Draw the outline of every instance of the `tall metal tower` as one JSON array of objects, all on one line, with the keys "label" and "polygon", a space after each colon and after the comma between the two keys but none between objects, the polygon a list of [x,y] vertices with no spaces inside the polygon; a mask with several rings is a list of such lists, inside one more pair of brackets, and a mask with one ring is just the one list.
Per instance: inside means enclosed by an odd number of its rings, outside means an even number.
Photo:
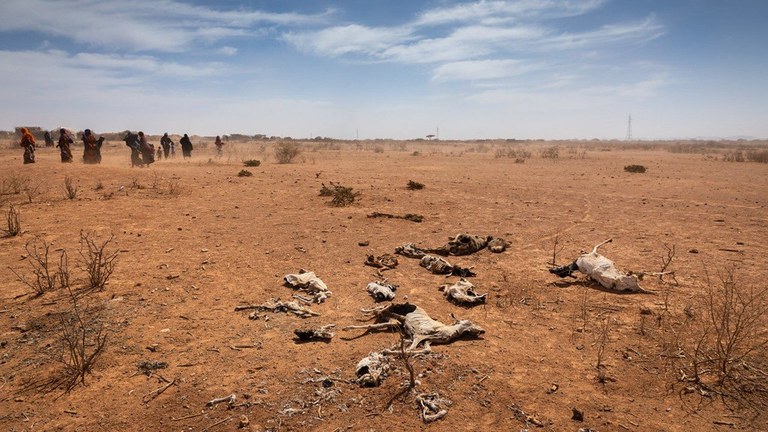
[{"label": "tall metal tower", "polygon": [[628,124],[627,128],[626,141],[631,142],[632,140],[632,120],[631,113],[628,118]]}]

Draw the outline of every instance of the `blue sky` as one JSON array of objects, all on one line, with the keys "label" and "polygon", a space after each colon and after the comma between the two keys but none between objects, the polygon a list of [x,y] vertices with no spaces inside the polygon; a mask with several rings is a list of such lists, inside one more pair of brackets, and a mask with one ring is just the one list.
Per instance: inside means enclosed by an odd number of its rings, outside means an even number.
[{"label": "blue sky", "polygon": [[531,139],[624,139],[629,113],[633,118],[633,136],[642,139],[709,137],[768,137],[768,0],[528,0],[506,1],[301,0],[217,1],[187,0],[1,0],[0,9],[0,130],[26,125],[107,131],[131,130],[211,135],[235,133],[304,137],[323,136],[346,139],[423,137],[438,130],[441,139],[506,138]]}]

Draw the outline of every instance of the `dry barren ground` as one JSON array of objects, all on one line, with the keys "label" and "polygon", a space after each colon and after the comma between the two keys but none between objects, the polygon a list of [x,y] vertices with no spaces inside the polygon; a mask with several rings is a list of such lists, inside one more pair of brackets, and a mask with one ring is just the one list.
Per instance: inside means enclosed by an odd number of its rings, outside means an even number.
[{"label": "dry barren ground", "polygon": [[[270,144],[230,143],[224,158],[211,161],[208,150],[196,150],[192,161],[161,161],[146,169],[130,168],[128,149],[121,143],[108,143],[102,165],[60,164],[55,150],[40,149],[36,165],[22,166],[20,150],[0,150],[0,177],[40,185],[36,192],[2,195],[19,210],[23,235],[0,238],[0,428],[4,430],[115,430],[233,431],[246,416],[245,430],[459,430],[644,431],[767,430],[765,392],[741,386],[740,397],[720,396],[716,387],[698,386],[689,380],[696,323],[706,319],[704,293],[732,268],[739,287],[765,288],[768,248],[768,164],[728,163],[699,155],[637,150],[561,149],[558,160],[533,157],[520,164],[470,143],[397,143],[357,150],[350,144],[305,150],[293,164],[277,164]],[[391,375],[376,389],[355,386],[354,366],[367,354],[397,344],[397,333],[341,332],[344,325],[359,324],[360,309],[374,304],[364,287],[376,278],[373,268],[363,265],[367,255],[389,253],[406,241],[435,247],[461,232],[504,237],[511,245],[505,253],[482,252],[448,260],[477,271],[472,283],[489,295],[487,304],[466,309],[447,302],[437,287],[455,279],[431,274],[407,257],[384,276],[400,286],[395,300],[416,303],[438,320],[469,319],[486,329],[484,336],[433,347],[433,353],[412,359],[420,384],[413,392],[396,398],[408,376],[402,360],[393,357]],[[108,330],[107,348],[90,375],[69,393],[36,391],[35,385],[61,373],[60,316],[73,308],[68,294],[60,289],[37,296],[11,272],[32,276],[24,245],[38,237],[52,244],[51,256],[68,251],[74,287],[83,286],[83,272],[76,269],[81,229],[102,241],[114,235],[110,248],[119,252],[116,268],[104,291],[82,295],[80,304],[98,307]],[[679,286],[648,278],[642,284],[651,294],[614,294],[581,279],[565,284],[547,271],[556,235],[562,248],[556,260],[562,265],[607,237],[615,240],[600,251],[625,269],[659,271],[666,244],[676,246],[672,264]],[[294,295],[281,278],[302,268],[316,272],[334,294],[324,303],[310,307],[321,316],[305,319],[279,313],[249,321],[248,311],[236,312],[235,307]],[[432,424],[421,422],[414,394],[434,391],[452,402],[446,417]],[[317,192],[331,181],[362,193],[352,206],[333,207]],[[336,323],[336,335],[330,343],[295,343],[293,329]],[[424,222],[366,217],[374,212],[423,214]],[[150,376],[138,372],[137,364],[148,359],[168,363]],[[238,177],[243,159],[261,159],[251,177]],[[235,405],[206,407],[207,400],[236,393]],[[64,198],[64,176],[70,176],[78,188],[76,199]],[[766,366],[765,351],[756,351],[742,367]],[[628,163],[647,166],[643,175],[623,171]],[[409,179],[426,184],[424,190],[407,190]],[[583,412],[583,421],[572,420],[573,407]],[[9,203],[0,207],[4,228]],[[598,381],[598,361],[606,375]],[[765,334],[764,319],[756,330]]]}]

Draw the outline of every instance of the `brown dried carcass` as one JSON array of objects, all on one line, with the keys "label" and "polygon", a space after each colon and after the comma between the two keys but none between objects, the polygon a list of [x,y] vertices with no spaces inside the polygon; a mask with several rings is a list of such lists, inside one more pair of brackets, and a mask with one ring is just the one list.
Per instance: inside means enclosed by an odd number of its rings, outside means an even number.
[{"label": "brown dried carcass", "polygon": [[449,242],[445,245],[437,248],[425,249],[425,251],[442,255],[451,255],[455,256],[471,254],[483,249],[488,245],[488,241],[493,239],[490,237],[482,237],[463,233],[453,237],[449,237]]},{"label": "brown dried carcass", "polygon": [[472,304],[485,303],[488,294],[477,294],[474,289],[474,285],[470,282],[462,278],[457,282],[451,285],[447,284],[441,286],[440,289],[448,299],[460,304]]},{"label": "brown dried carcass", "polygon": [[336,326],[333,324],[329,324],[318,328],[303,328],[294,330],[294,333],[299,341],[310,341],[315,340],[330,341],[334,337],[334,333],[330,330]]},{"label": "brown dried carcass", "polygon": [[[447,325],[430,317],[424,310],[417,306],[409,303],[401,304],[392,304],[371,309],[363,309],[364,313],[375,319],[376,323],[367,325],[343,327],[343,330],[362,329],[367,330],[401,328],[404,334],[411,343],[406,351],[412,351],[423,344],[427,351],[431,343],[438,344],[447,344],[463,336],[479,336],[485,333],[483,329],[468,320],[455,320],[453,324]],[[390,353],[398,353],[398,350]]]},{"label": "brown dried carcass", "polygon": [[421,258],[420,265],[435,274],[452,275],[463,277],[471,277],[476,275],[471,269],[452,265],[443,258],[430,255],[425,255]]},{"label": "brown dried carcass", "polygon": [[411,258],[420,258],[425,257],[426,253],[423,249],[416,246],[412,243],[406,243],[405,245],[399,246],[395,248],[395,253]]}]

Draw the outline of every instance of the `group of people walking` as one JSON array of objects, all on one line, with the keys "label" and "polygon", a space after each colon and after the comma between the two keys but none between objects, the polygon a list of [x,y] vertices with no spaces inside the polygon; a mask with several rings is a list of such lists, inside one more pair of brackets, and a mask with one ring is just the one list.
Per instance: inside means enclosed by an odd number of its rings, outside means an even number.
[{"label": "group of people walking", "polygon": [[[160,160],[163,156],[167,159],[175,156],[175,144],[166,132],[162,137],[156,155],[154,145],[148,142],[144,133],[140,131],[137,135],[129,131],[124,138],[125,143],[131,150],[131,160],[132,166],[149,166],[156,158]],[[83,162],[87,164],[99,164],[102,158],[101,153],[101,148],[105,138],[101,137],[97,138],[90,129],[85,129],[81,138],[83,145]],[[60,149],[61,163],[70,163],[74,161],[71,147],[75,140],[67,129],[61,128],[59,132],[59,138],[56,147]],[[24,149],[23,164],[35,163],[35,138],[27,128],[21,128],[22,135],[20,145]],[[183,158],[191,158],[193,146],[188,134],[184,134],[179,143],[181,147]],[[46,147],[53,142],[49,132],[45,134]]]}]

